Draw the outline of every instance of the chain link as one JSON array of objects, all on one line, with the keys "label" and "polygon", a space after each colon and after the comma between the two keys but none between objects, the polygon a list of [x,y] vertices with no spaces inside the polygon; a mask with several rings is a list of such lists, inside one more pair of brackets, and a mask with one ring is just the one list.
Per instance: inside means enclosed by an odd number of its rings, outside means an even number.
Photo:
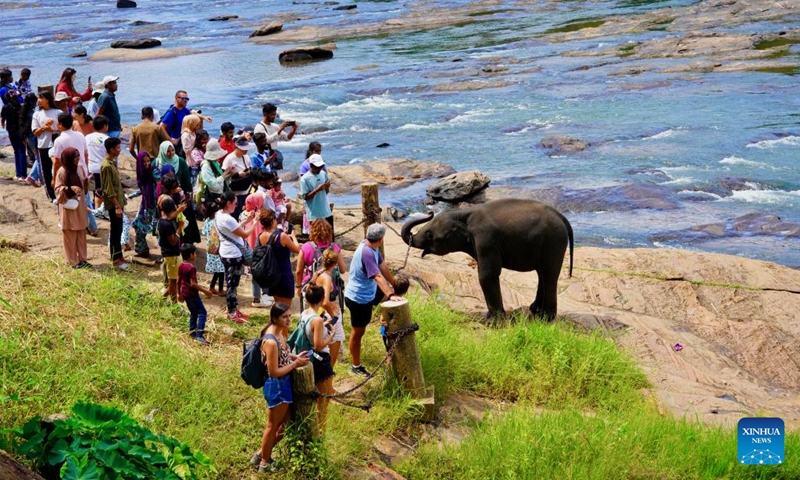
[{"label": "chain link", "polygon": [[[408,259],[410,254],[411,245],[408,245],[403,264],[400,268],[396,269],[396,272],[402,271],[406,268]],[[388,223],[384,225],[396,234],[396,235],[402,239],[402,234],[395,229]]]},{"label": "chain link", "polygon": [[[345,391],[339,392],[335,394],[324,394],[316,389],[310,393],[313,398],[325,398],[333,400],[345,406],[362,409],[368,413],[380,391],[380,387],[386,382],[389,369],[385,368],[395,352],[400,340],[406,335],[419,330],[419,325],[414,323],[408,327],[399,331],[386,334],[387,339],[392,340],[392,344],[387,353],[376,369],[372,372],[361,382],[355,386]],[[381,368],[384,368],[383,378],[373,392],[372,396],[362,405],[352,402],[341,400],[341,398],[349,395],[359,389],[376,376]]]}]

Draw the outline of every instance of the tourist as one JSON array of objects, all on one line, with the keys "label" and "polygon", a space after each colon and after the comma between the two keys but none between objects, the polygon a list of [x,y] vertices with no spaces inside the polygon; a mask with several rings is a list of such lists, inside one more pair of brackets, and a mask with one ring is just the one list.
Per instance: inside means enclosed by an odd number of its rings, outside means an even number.
[{"label": "tourist", "polygon": [[43,91],[38,96],[38,102],[39,110],[35,112],[32,118],[32,132],[37,138],[37,143],[46,192],[48,200],[55,200],[55,194],[53,188],[53,165],[49,153],[50,148],[53,146],[53,141],[58,134],[57,123],[58,117],[62,112],[55,107],[55,102],[52,93],[48,91]]},{"label": "tourist", "polygon": [[[262,106],[262,121],[257,124],[254,129],[254,135],[260,132],[265,134],[269,148],[273,151],[277,151],[278,147],[278,141],[288,141],[292,139],[297,132],[298,126],[295,121],[287,121],[283,122],[279,125],[274,124],[277,114],[277,107],[273,104],[267,103]],[[286,129],[290,130],[287,134]]]},{"label": "tourist", "polygon": [[[181,131],[180,142],[180,150],[184,151],[182,155],[190,166],[191,168],[192,155],[197,133],[202,127],[202,121],[200,116],[191,114],[184,117]],[[193,180],[197,175],[192,175]]]},{"label": "tourist", "polygon": [[141,113],[141,122],[132,129],[129,145],[129,150],[132,156],[136,157],[143,151],[148,153],[151,158],[155,158],[159,155],[160,145],[166,141],[170,141],[169,137],[160,126],[154,123],[154,112],[152,107],[147,106],[142,108]]},{"label": "tourist", "polygon": [[[54,166],[54,173],[56,175],[61,165],[61,157],[62,153],[65,149],[70,147],[75,149],[79,152],[80,160],[79,167],[86,178],[89,178],[89,172],[85,156],[87,148],[87,144],[84,135],[78,131],[73,130],[74,118],[68,114],[61,114],[58,118],[58,127],[60,134],[53,143],[53,147],[50,151],[51,158]],[[87,213],[88,223],[88,232],[93,236],[98,236],[98,227],[95,216],[90,209]],[[84,189],[84,196],[88,197],[88,189]]]},{"label": "tourist", "polygon": [[102,193],[105,207],[109,215],[110,225],[109,245],[113,266],[120,270],[126,270],[130,268],[123,258],[122,243],[124,207],[126,203],[126,198],[120,180],[119,171],[117,165],[117,158],[121,152],[121,139],[114,137],[110,137],[105,140],[105,148],[107,153],[101,164],[100,172]]},{"label": "tourist", "polygon": [[263,194],[263,208],[271,210],[278,215],[277,210],[272,195],[272,189],[276,180],[277,176],[274,172],[271,172],[264,169],[254,169],[252,172],[253,182],[256,187],[257,185],[257,192]]},{"label": "tourist", "polygon": [[201,129],[196,132],[194,143],[186,159],[190,167],[191,176],[193,185],[197,185],[197,179],[199,175],[202,163],[204,159],[207,145],[210,139],[209,133],[205,129]]},{"label": "tourist", "polygon": [[[309,304],[308,308],[301,313],[300,325],[305,327],[304,333],[311,343],[316,354],[312,360],[315,386],[319,392],[329,395],[335,393],[333,388],[332,381],[334,374],[332,363],[332,353],[329,346],[336,336],[336,331],[332,323],[333,318],[320,316],[320,312],[324,312],[322,305],[326,293],[322,287],[314,283],[308,283],[304,290],[304,296]],[[321,433],[325,430],[327,410],[329,399],[324,397],[317,397],[317,409],[318,423]]]},{"label": "tourist", "polygon": [[113,76],[105,76],[102,82],[104,90],[97,100],[98,110],[96,115],[104,115],[108,120],[109,125],[108,132],[109,137],[119,138],[122,129],[121,124],[121,118],[117,104],[115,92],[118,90],[118,81],[119,77]]},{"label": "tourist", "polygon": [[[274,303],[274,298],[269,293],[268,288],[260,286],[254,279],[252,282],[252,301],[251,306],[254,308],[270,308]],[[262,211],[263,205],[264,194],[258,191],[248,196],[245,203],[245,209],[240,218],[240,221],[246,221],[250,215],[255,215]],[[254,230],[248,238],[247,241],[251,248],[255,249],[258,243],[260,236],[265,230],[259,220]]]},{"label": "tourist", "polygon": [[210,139],[207,144],[203,162],[201,166],[199,181],[204,186],[205,190],[204,194],[206,204],[220,197],[225,190],[228,181],[233,175],[235,166],[231,166],[227,169],[223,170],[221,164],[222,159],[228,155],[221,147],[216,139]]},{"label": "tourist", "polygon": [[300,248],[294,234],[287,234],[277,228],[277,220],[274,210],[263,209],[260,215],[260,223],[264,230],[258,237],[259,245],[264,246],[271,242],[273,254],[281,272],[281,277],[277,284],[269,288],[269,293],[274,297],[274,301],[290,304],[295,295],[295,289],[294,274],[291,263],[291,254],[300,254]]},{"label": "tourist", "polygon": [[386,227],[376,223],[370,225],[367,230],[366,239],[359,244],[353,256],[347,285],[345,289],[345,304],[350,312],[352,329],[349,345],[352,361],[350,372],[366,376],[370,374],[361,364],[361,341],[367,325],[371,322],[372,308],[386,299],[400,298],[395,296],[393,286],[394,278],[380,253],[379,249],[383,242]]},{"label": "tourist", "polygon": [[[309,144],[304,161],[301,164],[299,171],[299,175],[302,176],[310,170],[310,165],[309,160],[310,156],[316,154],[321,155],[322,151],[322,147],[320,143],[312,140]],[[327,167],[325,164],[322,169],[327,172]]]},{"label": "tourist", "polygon": [[85,136],[95,132],[91,116],[89,116],[86,107],[82,105],[77,105],[72,109],[72,114],[74,121],[73,130],[79,132]]},{"label": "tourist", "polygon": [[237,198],[237,207],[234,213],[234,217],[238,218],[243,209],[245,201],[252,184],[251,171],[251,161],[247,154],[248,150],[252,148],[252,144],[243,137],[238,137],[235,143],[235,151],[227,155],[222,164],[222,168],[225,170],[233,166],[233,174],[231,178],[229,186]]},{"label": "tourist", "polygon": [[291,218],[292,204],[287,200],[285,192],[282,189],[282,179],[278,176],[276,176],[272,185],[271,194],[275,206],[275,210],[278,216],[278,222],[279,228],[290,232],[293,230],[287,219]]},{"label": "tourist", "polygon": [[224,122],[220,127],[221,135],[219,138],[219,143],[222,148],[229,154],[235,151],[234,135],[235,127],[232,123],[228,122]]},{"label": "tourist", "polygon": [[184,118],[191,114],[195,114],[199,116],[201,121],[212,122],[212,118],[208,116],[202,116],[200,111],[191,110],[187,108],[190,99],[186,91],[179,90],[175,93],[174,102],[167,110],[161,119],[160,123],[163,130],[172,140],[173,144],[177,145],[181,138],[183,127]]},{"label": "tourist", "polygon": [[[10,70],[6,68],[2,68],[0,71],[0,101],[1,99],[4,106],[8,101],[8,100],[6,95],[8,91],[17,91],[17,87],[14,82],[13,78],[13,74]],[[18,96],[15,98],[19,103],[20,99]]]},{"label": "tourist", "polygon": [[330,223],[331,227],[334,227],[333,215],[328,200],[327,195],[330,189],[331,185],[327,172],[323,171],[325,163],[321,155],[314,154],[309,157],[310,170],[300,178],[300,190],[301,196],[305,201],[305,210],[309,222],[313,222],[316,218],[323,218]]},{"label": "tourist", "polygon": [[70,100],[69,95],[65,92],[61,91],[56,93],[54,97],[55,107],[65,114],[71,114],[71,110],[69,106]]},{"label": "tourist", "polygon": [[[209,289],[214,293],[220,296],[225,296],[225,269],[220,256],[218,255],[219,251],[220,241],[219,236],[214,226],[215,216],[220,207],[219,203],[210,199],[205,205],[206,218],[203,226],[202,233],[206,239],[206,263],[205,272],[212,275]],[[219,288],[214,288],[218,282]]]},{"label": "tourist", "polygon": [[30,80],[31,72],[30,68],[23,68],[20,72],[19,80],[15,83],[20,96],[24,97],[33,92]]},{"label": "tourist", "polygon": [[256,154],[252,156],[252,164],[253,168],[261,168],[272,172],[272,162],[276,155],[274,152],[270,152],[268,148],[268,144],[266,140],[266,134],[261,132],[254,134],[253,139],[257,152]]},{"label": "tourist", "polygon": [[32,166],[31,172],[25,180],[29,184],[35,187],[40,187],[44,180],[41,163],[37,146],[38,141],[32,130],[33,116],[37,108],[37,95],[29,92],[25,97],[20,114],[20,132],[26,147],[28,159],[28,165]]},{"label": "tourist", "polygon": [[15,176],[16,181],[24,183],[28,177],[27,170],[27,163],[25,143],[22,136],[20,123],[22,107],[18,100],[18,92],[15,90],[7,90],[2,107],[0,111],[0,126],[7,131],[8,137],[14,152]]},{"label": "tourist", "polygon": [[95,83],[92,93],[92,97],[88,103],[87,109],[87,113],[93,118],[97,116],[99,108],[98,101],[100,96],[105,90],[102,80]]},{"label": "tourist", "polygon": [[101,165],[107,153],[105,146],[105,140],[109,138],[107,134],[108,128],[108,121],[106,117],[100,115],[93,118],[92,122],[94,131],[85,137],[88,160],[88,168],[92,178],[90,182],[90,188],[94,194],[94,205],[99,208],[105,213],[99,212],[97,213],[107,216],[103,204],[102,193],[100,178],[100,171]]},{"label": "tourist", "polygon": [[132,225],[136,233],[134,248],[135,255],[147,259],[150,255],[149,247],[147,241],[147,235],[151,233],[156,222],[158,211],[156,203],[155,188],[155,181],[153,172],[154,166],[150,154],[146,151],[142,151],[137,155],[136,162],[136,178],[141,200],[138,213]]},{"label": "tourist", "polygon": [[57,202],[61,206],[58,210],[64,250],[67,263],[72,266],[77,268],[92,267],[87,261],[86,229],[87,225],[87,208],[85,192],[88,186],[88,180],[84,170],[80,167],[81,159],[80,152],[74,148],[68,146],[61,154],[63,168],[57,172],[55,180],[55,190]]},{"label": "tourist", "polygon": [[209,298],[214,295],[210,290],[198,284],[196,268],[193,263],[196,259],[196,248],[193,244],[187,243],[180,246],[180,253],[183,261],[178,268],[178,274],[179,296],[185,301],[190,313],[189,330],[190,335],[198,342],[204,345],[211,345],[205,338],[205,325],[207,316],[207,312],[199,293],[205,293]]},{"label": "tourist", "polygon": [[[191,180],[191,173],[185,159],[175,154],[175,149],[170,141],[167,140],[161,143],[158,157],[156,161],[156,169],[161,170],[166,166],[171,167],[174,171],[187,202],[187,207],[184,213],[186,220],[185,228],[181,237],[181,241],[185,243],[199,243],[201,239],[194,211],[191,207],[193,187]],[[160,180],[160,172],[157,171],[156,180]]]},{"label": "tourist", "polygon": [[79,93],[74,86],[74,82],[76,75],[76,70],[69,67],[63,71],[56,88],[56,94],[63,92],[69,97],[68,106],[69,110],[73,108],[81,102],[88,101],[92,98],[92,86],[91,77],[88,78],[87,83],[87,88],[83,93]]},{"label": "tourist", "polygon": [[237,207],[237,199],[233,192],[225,190],[220,199],[221,210],[216,213],[215,224],[220,240],[219,254],[225,267],[225,271],[227,292],[226,296],[227,310],[227,318],[240,324],[247,320],[249,316],[241,312],[238,307],[238,288],[243,269],[242,250],[248,248],[244,240],[251,234],[256,227],[257,215],[251,216],[245,224],[238,223],[232,215]]},{"label": "tourist", "polygon": [[289,373],[296,368],[307,365],[309,361],[302,351],[299,355],[291,354],[286,340],[291,322],[290,305],[283,303],[277,303],[271,307],[270,316],[270,323],[259,333],[263,339],[261,346],[262,357],[267,368],[268,375],[263,388],[263,394],[267,403],[268,413],[268,420],[266,428],[263,434],[260,451],[252,456],[250,463],[258,466],[258,473],[266,473],[275,471],[274,460],[271,456],[273,448],[282,438],[285,425],[290,416],[290,411],[289,407],[292,402],[292,391]]},{"label": "tourist", "polygon": [[177,211],[177,206],[171,197],[162,197],[159,202],[160,216],[157,226],[160,250],[168,280],[168,285],[164,297],[170,299],[173,303],[177,303],[177,285],[181,242],[177,232],[179,228],[171,217],[169,216]]}]

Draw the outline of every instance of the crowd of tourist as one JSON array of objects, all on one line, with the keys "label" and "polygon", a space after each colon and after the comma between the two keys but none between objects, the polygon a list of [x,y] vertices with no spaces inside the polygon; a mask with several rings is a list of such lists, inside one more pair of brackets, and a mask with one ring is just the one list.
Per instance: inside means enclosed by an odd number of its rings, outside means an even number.
[{"label": "crowd of tourist", "polygon": [[[23,69],[15,82],[11,70],[0,69],[1,120],[14,151],[15,181],[40,188],[57,209],[66,263],[76,268],[89,268],[86,235],[99,236],[98,218],[109,220],[109,255],[114,268],[125,271],[130,268],[122,252],[131,247],[137,257],[152,258],[148,234],[157,237],[166,301],[184,301],[190,313],[189,330],[195,341],[208,346],[205,330],[207,313],[200,295],[226,297],[227,319],[240,325],[250,319],[240,308],[238,292],[242,278],[247,276],[253,249],[269,244],[282,274],[276,283],[264,287],[252,278],[252,308],[270,308],[270,321],[262,332],[262,354],[269,376],[262,390],[270,412],[260,451],[251,459],[261,472],[273,469],[272,448],[281,437],[292,399],[289,371],[310,362],[304,352],[290,352],[287,342],[291,321],[290,308],[293,298],[303,296],[308,307],[301,312],[301,322],[315,354],[312,361],[317,390],[332,394],[334,367],[346,338],[338,298],[343,294],[352,327],[348,346],[354,374],[370,375],[361,362],[361,342],[375,305],[407,291],[408,280],[394,278],[380,252],[386,228],[379,224],[370,225],[365,238],[355,251],[345,287],[341,276],[348,272],[340,248],[334,241],[334,220],[328,196],[331,186],[320,142],[311,142],[299,170],[300,196],[304,203],[303,225],[298,227],[310,239],[301,245],[290,221],[292,211],[277,171],[284,168],[278,142],[291,140],[299,130],[296,121],[277,122],[277,106],[264,103],[259,123],[239,130],[230,122],[221,123],[218,136],[205,128],[213,119],[189,108],[190,96],[183,89],[175,93],[174,101],[161,117],[151,105],[141,108],[140,122],[133,127],[126,150],[134,157],[137,192],[126,194],[120,179],[119,158],[123,148],[122,123],[116,97],[120,77],[108,75],[94,85],[89,77],[82,92],[76,86],[77,71],[66,67],[54,88],[32,92],[30,69]],[[197,282],[196,251],[204,236],[206,253],[205,272],[212,275],[208,287]],[[140,204],[133,221],[124,213],[129,199],[139,195]],[[319,423],[324,429],[327,400],[319,398]]]}]

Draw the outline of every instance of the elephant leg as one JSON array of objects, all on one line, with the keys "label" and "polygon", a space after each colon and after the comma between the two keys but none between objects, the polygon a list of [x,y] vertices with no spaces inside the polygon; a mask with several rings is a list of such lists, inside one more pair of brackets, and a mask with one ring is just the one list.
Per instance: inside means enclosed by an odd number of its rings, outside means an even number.
[{"label": "elephant leg", "polygon": [[499,279],[501,268],[492,266],[484,266],[479,261],[479,280],[485,299],[488,310],[487,319],[505,315]]},{"label": "elephant leg", "polygon": [[547,321],[551,321],[556,317],[557,311],[557,286],[560,269],[553,269],[553,272],[548,271],[546,272],[538,271],[538,283],[536,297],[534,301],[530,306],[530,310],[533,315],[544,318]]}]

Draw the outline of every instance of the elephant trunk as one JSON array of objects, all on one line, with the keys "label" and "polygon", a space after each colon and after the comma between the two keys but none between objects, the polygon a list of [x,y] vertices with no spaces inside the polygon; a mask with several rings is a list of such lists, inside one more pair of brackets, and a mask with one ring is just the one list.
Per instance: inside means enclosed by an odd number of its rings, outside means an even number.
[{"label": "elephant trunk", "polygon": [[434,216],[433,212],[429,212],[427,215],[416,218],[410,218],[403,226],[401,232],[401,236],[404,242],[408,245],[413,246],[412,242],[413,238],[411,231],[412,228],[423,223],[430,221]]}]

